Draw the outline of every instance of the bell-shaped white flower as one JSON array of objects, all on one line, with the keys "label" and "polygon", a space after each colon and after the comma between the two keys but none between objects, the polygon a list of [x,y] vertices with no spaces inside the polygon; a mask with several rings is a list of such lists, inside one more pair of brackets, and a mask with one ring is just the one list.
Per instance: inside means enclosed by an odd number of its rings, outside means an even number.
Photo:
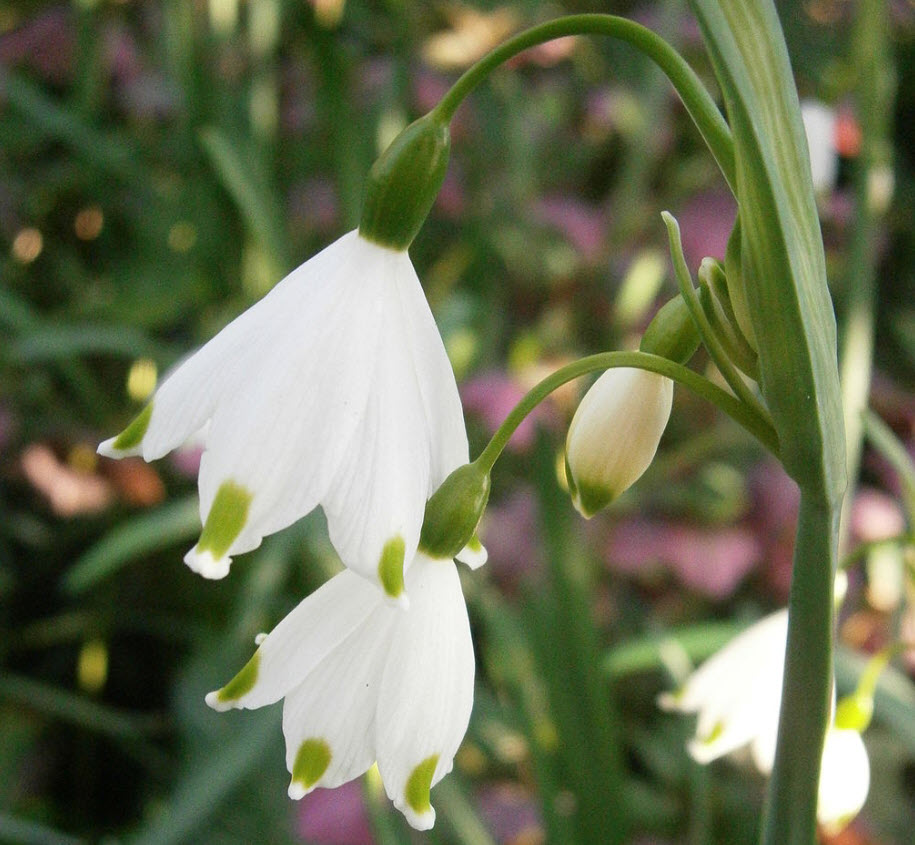
[{"label": "bell-shaped white flower", "polygon": [[822,759],[818,798],[817,817],[827,835],[836,835],[862,810],[868,794],[870,781],[869,758],[861,735],[857,730],[833,728],[827,732]]},{"label": "bell-shaped white flower", "polygon": [[101,444],[98,452],[111,457],[139,454],[149,461],[160,457],[206,428],[206,446],[199,474],[200,508],[204,531],[184,560],[206,578],[226,576],[232,555],[256,548],[265,536],[286,527],[320,504],[325,509],[331,540],[346,566],[382,585],[390,597],[402,596],[404,570],[416,551],[426,501],[449,472],[467,460],[467,440],[454,375],[407,251],[378,246],[353,230],[302,265],[176,369],[158,389],[149,405],[120,435]]},{"label": "bell-shaped white flower", "polygon": [[[677,692],[660,695],[658,704],[665,709],[697,714],[696,736],[687,744],[690,753],[699,763],[707,763],[749,745],[754,764],[762,774],[769,775],[773,768],[776,748],[788,621],[788,610],[779,610],[749,627],[693,672]],[[869,786],[869,762],[860,732],[831,726],[825,738],[818,798],[818,819],[827,831],[837,832],[856,816],[864,804]]]},{"label": "bell-shaped white flower", "polygon": [[637,480],[652,461],[671,412],[674,383],[669,378],[639,369],[629,368],[615,368],[603,373],[582,399],[570,425],[566,445],[566,474],[574,505],[584,517],[590,517],[611,502]]},{"label": "bell-shaped white flower", "polygon": [[419,553],[405,577],[411,601],[408,611],[392,605],[368,582],[345,570],[303,601],[264,639],[248,664],[225,687],[207,696],[207,703],[218,710],[259,707],[285,698],[283,715],[291,798],[299,799],[316,787],[336,787],[364,773],[376,760],[388,795],[415,829],[429,829],[435,820],[428,790],[450,771],[468,724],[473,699],[474,658],[466,608],[455,564],[449,560],[433,560]]}]

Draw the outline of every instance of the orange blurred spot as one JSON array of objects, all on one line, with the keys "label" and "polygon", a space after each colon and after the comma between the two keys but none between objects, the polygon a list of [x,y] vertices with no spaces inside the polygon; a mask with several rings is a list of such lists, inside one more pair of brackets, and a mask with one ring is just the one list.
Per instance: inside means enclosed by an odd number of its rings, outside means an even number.
[{"label": "orange blurred spot", "polygon": [[60,516],[66,517],[99,512],[112,502],[113,492],[109,483],[98,476],[76,470],[61,462],[48,446],[41,444],[33,444],[25,449],[20,458],[20,464],[24,475],[31,484],[47,498],[53,511]]},{"label": "orange blurred spot", "polygon": [[840,112],[837,116],[834,128],[834,146],[840,156],[847,158],[856,157],[860,153],[862,141],[862,129],[853,115],[847,112]]},{"label": "orange blurred spot", "polygon": [[26,264],[33,262],[41,254],[43,247],[43,237],[40,231],[35,228],[30,227],[21,230],[17,233],[13,241],[11,250],[14,258],[21,263]]},{"label": "orange blurred spot", "polygon": [[515,12],[505,8],[497,9],[489,13],[482,13],[474,9],[460,7],[450,10],[451,29],[432,35],[423,46],[423,56],[432,65],[441,69],[463,68],[473,63],[500,43],[517,28],[518,20]]},{"label": "orange blurred spot", "polygon": [[162,501],[165,496],[165,487],[158,474],[155,470],[139,458],[127,458],[116,461],[104,461],[104,472],[116,490],[120,498],[132,506],[149,507]]},{"label": "orange blurred spot", "polygon": [[99,236],[103,228],[104,222],[104,216],[100,207],[96,205],[92,205],[82,209],[77,214],[74,220],[74,230],[78,238],[85,241],[89,241],[93,240]]}]

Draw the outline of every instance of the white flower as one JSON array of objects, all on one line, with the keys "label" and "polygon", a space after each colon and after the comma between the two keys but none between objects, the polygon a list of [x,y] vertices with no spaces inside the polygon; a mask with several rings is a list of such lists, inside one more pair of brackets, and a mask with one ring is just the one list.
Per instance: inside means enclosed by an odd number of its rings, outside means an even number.
[{"label": "white flower", "polygon": [[[769,775],[773,768],[777,738],[788,620],[787,610],[780,610],[762,619],[740,634],[696,670],[676,693],[659,696],[659,704],[665,709],[698,714],[695,738],[688,743],[688,751],[699,763],[707,763],[749,744],[753,762],[762,774]],[[826,735],[822,760],[818,799],[818,819],[827,831],[837,832],[856,816],[865,802],[869,786],[869,762],[860,732],[831,726]]]},{"label": "white flower", "polygon": [[335,787],[363,774],[376,760],[388,795],[415,829],[428,829],[435,821],[428,790],[452,769],[453,759],[467,728],[473,699],[474,658],[466,609],[455,564],[449,560],[433,560],[418,554],[405,579],[412,600],[408,611],[392,605],[368,582],[345,570],[299,604],[262,642],[252,659],[228,685],[206,697],[207,703],[218,710],[261,707],[284,697],[283,726],[287,748],[287,767],[292,775],[288,795],[298,800],[317,786]]},{"label": "white flower", "polygon": [[833,728],[827,732],[822,759],[818,798],[817,816],[827,835],[834,835],[841,831],[860,811],[864,805],[869,789],[870,776],[869,759],[861,734],[857,730]]},{"label": "white flower", "polygon": [[787,610],[781,610],[766,617],[742,632],[696,670],[676,693],[661,695],[658,703],[665,709],[698,714],[696,735],[688,744],[689,753],[700,763],[707,763],[749,744],[754,760],[762,772],[771,770],[777,732],[788,618]]},{"label": "white flower", "polygon": [[639,369],[615,368],[604,373],[587,392],[577,409],[568,432],[566,446],[566,474],[575,507],[586,517],[590,517],[612,501],[636,481],[652,461],[671,412],[673,383],[669,378]]},{"label": "white flower", "polygon": [[330,536],[345,565],[382,585],[392,598],[402,595],[404,567],[414,558],[426,501],[449,472],[467,460],[467,442],[456,384],[445,350],[407,252],[380,247],[352,231],[300,266],[165,379],[148,406],[122,434],[99,445],[99,453],[113,457],[140,454],[147,460],[159,458],[208,425],[199,478],[201,519],[204,525],[199,542],[184,558],[192,569],[211,579],[226,576],[232,555],[255,549],[264,537],[287,526],[321,504],[326,512]]},{"label": "white flower", "polygon": [[817,100],[806,100],[801,103],[801,114],[806,136],[809,152],[813,185],[816,193],[824,193],[834,186],[838,170],[838,155],[835,144],[836,124],[836,115],[833,109]]}]

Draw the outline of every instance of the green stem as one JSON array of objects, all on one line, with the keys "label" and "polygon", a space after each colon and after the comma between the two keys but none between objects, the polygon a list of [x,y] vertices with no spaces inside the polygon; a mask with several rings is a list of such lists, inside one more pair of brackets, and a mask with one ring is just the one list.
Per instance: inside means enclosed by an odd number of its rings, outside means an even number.
[{"label": "green stem", "polygon": [[695,290],[691,276],[683,253],[679,227],[675,218],[667,212],[662,212],[662,218],[668,230],[671,256],[679,289],[694,321],[708,353],[726,381],[739,399],[759,417],[771,425],[769,414],[747,385],[743,378],[733,365],[718,336],[712,327],[703,309]]},{"label": "green stem", "polygon": [[783,688],[776,753],[766,810],[762,840],[763,845],[810,845],[815,842],[819,775],[825,734],[828,726],[832,688],[833,605],[832,594],[837,551],[838,509],[822,496],[802,488],[793,566]]},{"label": "green stem", "polygon": [[527,415],[554,390],[566,383],[588,373],[622,367],[637,368],[665,376],[688,388],[720,409],[752,434],[778,458],[779,446],[776,433],[767,422],[729,393],[688,368],[656,355],[642,352],[611,351],[584,357],[559,369],[534,386],[518,403],[507,416],[475,462],[485,471],[489,472],[514,432]]},{"label": "green stem", "polygon": [[434,110],[441,119],[449,121],[462,101],[496,68],[526,49],[557,38],[575,35],[604,35],[627,42],[654,61],[668,77],[710,149],[730,187],[736,191],[736,183],[733,144],[729,127],[697,75],[673,47],[652,31],[632,21],[612,15],[596,14],[581,14],[563,17],[525,30],[494,49],[466,71],[455,83]]}]

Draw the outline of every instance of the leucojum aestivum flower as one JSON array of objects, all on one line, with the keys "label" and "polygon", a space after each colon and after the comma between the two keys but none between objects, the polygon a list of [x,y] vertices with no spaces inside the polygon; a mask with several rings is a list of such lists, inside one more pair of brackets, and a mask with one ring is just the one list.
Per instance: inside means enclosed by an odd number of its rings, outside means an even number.
[{"label": "leucojum aestivum flower", "polygon": [[[201,535],[184,561],[207,579],[227,576],[232,559],[321,505],[331,541],[345,568],[279,622],[238,675],[206,698],[216,710],[259,707],[282,699],[291,798],[357,778],[376,761],[388,795],[414,828],[426,829],[434,822],[430,790],[450,769],[471,717],[474,677],[473,646],[455,558],[475,568],[486,558],[475,532],[488,500],[491,471],[514,429],[552,390],[575,378],[606,370],[582,401],[567,433],[565,467],[573,503],[586,517],[598,512],[636,482],[653,458],[671,412],[674,383],[687,387],[734,419],[779,459],[802,491],[790,609],[754,628],[700,670],[666,706],[701,714],[692,754],[706,761],[748,742],[772,773],[764,843],[811,843],[817,816],[835,823],[857,812],[868,785],[859,725],[827,729],[832,711],[832,584],[836,550],[836,515],[845,484],[835,333],[803,127],[780,28],[769,0],[691,0],[724,97],[727,121],[691,68],[665,41],[639,24],[609,15],[572,15],[527,30],[505,42],[466,71],[431,112],[408,126],[381,156],[369,173],[360,225],[294,271],[169,375],[136,420],[98,449],[110,458],[138,454],[151,461],[198,434],[206,442],[199,475]],[[637,351],[602,352],[571,363],[541,381],[518,404],[472,463],[455,378],[407,251],[432,206],[447,169],[450,119],[463,99],[496,68],[524,49],[562,36],[600,34],[627,41],[666,72],[737,199],[740,212],[723,262],[705,259],[695,283],[681,249],[678,223],[664,213],[679,294],[658,311]],[[821,761],[840,755],[862,764],[852,799],[819,778]],[[740,687],[728,667],[747,646],[768,668]],[[687,366],[700,344],[720,372],[725,388]],[[759,686],[752,708],[741,705],[741,695]]]}]

